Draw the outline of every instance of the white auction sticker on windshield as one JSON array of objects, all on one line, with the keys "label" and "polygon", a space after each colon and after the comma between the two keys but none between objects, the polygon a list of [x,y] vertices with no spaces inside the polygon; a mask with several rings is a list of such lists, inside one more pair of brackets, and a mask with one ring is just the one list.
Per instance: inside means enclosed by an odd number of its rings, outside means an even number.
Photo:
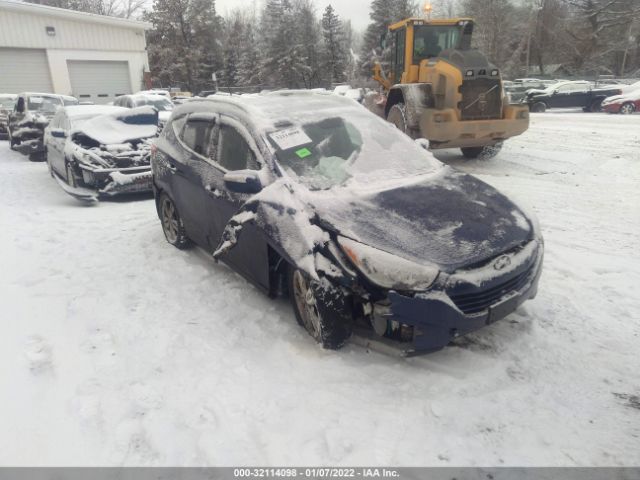
[{"label": "white auction sticker on windshield", "polygon": [[43,98],[41,97],[30,97],[29,99],[30,103],[37,104],[43,103]]},{"label": "white auction sticker on windshield", "polygon": [[281,150],[286,150],[311,143],[312,141],[303,130],[297,127],[283,130],[270,134],[271,139],[276,143]]}]

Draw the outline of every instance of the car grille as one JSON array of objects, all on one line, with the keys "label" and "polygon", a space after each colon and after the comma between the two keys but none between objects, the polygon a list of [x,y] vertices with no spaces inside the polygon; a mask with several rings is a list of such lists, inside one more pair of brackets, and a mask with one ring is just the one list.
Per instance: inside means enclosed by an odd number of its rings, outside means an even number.
[{"label": "car grille", "polygon": [[471,120],[498,119],[502,117],[502,91],[500,81],[498,78],[493,79],[489,78],[479,78],[475,79],[464,80],[460,90],[462,95],[461,114],[462,120]]},{"label": "car grille", "polygon": [[525,286],[529,280],[535,265],[535,264],[526,270],[518,275],[500,284],[488,289],[457,295],[450,295],[451,299],[458,308],[460,310],[467,315],[482,312],[497,302],[507,294],[519,290]]}]

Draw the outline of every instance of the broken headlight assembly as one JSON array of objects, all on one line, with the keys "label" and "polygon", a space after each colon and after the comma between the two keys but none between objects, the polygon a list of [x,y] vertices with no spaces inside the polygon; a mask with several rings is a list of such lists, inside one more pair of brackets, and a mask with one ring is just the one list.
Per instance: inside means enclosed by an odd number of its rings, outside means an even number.
[{"label": "broken headlight assembly", "polygon": [[431,265],[419,264],[344,237],[338,236],[338,242],[342,250],[354,265],[369,281],[382,288],[404,291],[421,291],[428,290],[434,283],[439,273],[438,267]]}]

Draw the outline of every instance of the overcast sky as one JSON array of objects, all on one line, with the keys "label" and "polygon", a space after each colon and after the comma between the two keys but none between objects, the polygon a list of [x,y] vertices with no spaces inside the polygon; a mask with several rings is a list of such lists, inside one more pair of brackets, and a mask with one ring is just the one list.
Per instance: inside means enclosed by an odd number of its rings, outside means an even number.
[{"label": "overcast sky", "polygon": [[[363,31],[366,27],[369,21],[369,9],[371,0],[313,0],[317,7],[317,12],[319,17],[330,2],[342,19],[350,19],[354,28]],[[258,13],[263,4],[263,0],[216,0],[216,8],[220,14],[224,14],[236,8],[252,8],[255,3]]]}]

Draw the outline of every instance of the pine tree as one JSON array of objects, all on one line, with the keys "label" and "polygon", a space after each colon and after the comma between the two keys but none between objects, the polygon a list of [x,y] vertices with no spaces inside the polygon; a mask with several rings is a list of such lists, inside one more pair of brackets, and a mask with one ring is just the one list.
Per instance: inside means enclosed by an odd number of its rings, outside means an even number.
[{"label": "pine tree", "polygon": [[414,16],[417,8],[415,0],[372,0],[370,15],[371,22],[366,30],[361,55],[361,70],[363,75],[370,77],[376,58],[382,60],[383,65],[387,59],[388,53],[383,52],[380,44],[382,36],[387,32],[390,25],[400,20]]},{"label": "pine tree", "polygon": [[216,13],[215,0],[154,0],[153,10],[145,15],[145,19],[153,24],[153,28],[148,35],[148,48],[150,64],[155,78],[164,86],[179,86],[195,92],[211,86],[211,74],[221,68],[221,57],[219,47],[220,20]]},{"label": "pine tree", "polygon": [[344,29],[341,21],[331,5],[327,5],[322,20],[324,43],[324,58],[323,67],[328,76],[331,83],[341,83],[346,81],[346,68],[348,61],[347,55],[345,50],[344,35]]}]

